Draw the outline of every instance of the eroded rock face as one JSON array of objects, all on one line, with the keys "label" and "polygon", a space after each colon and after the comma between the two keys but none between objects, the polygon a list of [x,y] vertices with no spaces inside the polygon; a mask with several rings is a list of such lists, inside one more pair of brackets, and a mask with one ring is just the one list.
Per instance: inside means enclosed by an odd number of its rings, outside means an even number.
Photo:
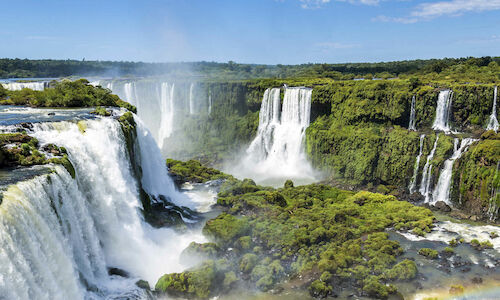
[{"label": "eroded rock face", "polygon": [[445,212],[450,212],[451,210],[450,206],[448,206],[445,202],[441,201],[439,201],[434,204],[434,208],[440,211]]}]

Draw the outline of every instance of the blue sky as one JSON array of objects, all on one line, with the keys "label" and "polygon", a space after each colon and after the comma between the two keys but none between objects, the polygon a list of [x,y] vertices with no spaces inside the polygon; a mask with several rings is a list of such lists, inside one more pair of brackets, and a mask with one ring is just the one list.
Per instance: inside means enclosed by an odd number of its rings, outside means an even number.
[{"label": "blue sky", "polygon": [[314,62],[365,62],[469,56],[500,56],[500,0],[244,0],[88,0],[84,1],[58,0],[0,0],[0,57],[107,60],[150,61],[161,62],[202,60],[225,62],[231,60],[244,63],[291,64]]}]

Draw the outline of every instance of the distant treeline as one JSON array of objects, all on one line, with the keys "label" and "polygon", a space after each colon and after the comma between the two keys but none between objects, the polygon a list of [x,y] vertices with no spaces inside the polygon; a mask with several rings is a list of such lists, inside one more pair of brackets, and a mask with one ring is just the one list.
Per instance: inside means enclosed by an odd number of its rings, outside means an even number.
[{"label": "distant treeline", "polygon": [[227,63],[205,62],[171,63],[155,63],[111,61],[43,60],[13,59],[0,59],[0,78],[9,78],[62,77],[75,75],[82,76],[153,76],[157,75],[190,76],[195,75],[219,79],[281,78],[306,77],[340,79],[367,78],[386,78],[397,77],[401,75],[408,75],[430,73],[440,73],[445,70],[458,65],[462,65],[474,67],[484,67],[493,62],[500,63],[500,57],[485,57],[477,58],[470,57],[466,58],[452,58],[371,63],[314,64],[288,65],[279,65],[239,64],[231,61]]}]

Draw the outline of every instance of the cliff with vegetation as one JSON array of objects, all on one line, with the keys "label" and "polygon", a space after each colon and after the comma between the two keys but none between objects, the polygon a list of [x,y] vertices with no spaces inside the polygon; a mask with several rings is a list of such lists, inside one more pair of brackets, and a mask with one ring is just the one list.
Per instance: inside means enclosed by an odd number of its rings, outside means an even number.
[{"label": "cliff with vegetation", "polygon": [[[432,167],[431,187],[435,186],[444,163],[453,153],[454,138],[469,137],[479,139],[484,132],[492,110],[494,98],[494,87],[500,83],[500,67],[494,61],[485,66],[474,65],[469,62],[442,69],[438,72],[424,72],[418,75],[384,80],[334,80],[330,78],[311,78],[265,79],[225,82],[217,81],[206,81],[201,84],[201,92],[211,96],[213,103],[211,114],[203,114],[184,121],[183,129],[192,145],[176,151],[180,159],[196,158],[213,165],[220,165],[225,160],[233,159],[256,135],[260,105],[264,92],[267,88],[288,86],[305,86],[313,88],[311,114],[311,123],[306,133],[305,150],[314,167],[327,173],[329,183],[350,189],[363,188],[401,196],[418,201],[418,195],[408,195],[408,187],[413,176],[416,158],[419,152],[420,135],[425,134],[422,155],[417,171],[417,189],[420,184],[423,168],[437,136],[440,135],[435,155],[430,163]],[[499,211],[490,205],[499,186],[494,180],[498,158],[498,140],[488,140],[474,143],[461,159],[455,162],[451,197],[469,216],[474,215],[479,218],[489,218],[486,211]],[[446,89],[454,90],[450,118],[451,127],[455,133],[447,134],[432,131],[439,92]],[[477,172],[467,173],[468,179],[459,180],[458,166],[466,163]],[[413,96],[415,100],[416,131],[408,130],[411,106]],[[470,157],[478,147],[482,149],[479,157]],[[489,177],[485,181],[476,177]],[[484,171],[485,163],[489,172]],[[483,189],[480,194],[476,188]]]}]

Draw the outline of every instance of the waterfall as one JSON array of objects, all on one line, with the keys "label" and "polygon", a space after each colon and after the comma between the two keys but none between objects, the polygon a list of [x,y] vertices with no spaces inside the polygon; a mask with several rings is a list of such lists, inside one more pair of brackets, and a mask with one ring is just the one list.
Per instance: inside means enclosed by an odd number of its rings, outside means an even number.
[{"label": "waterfall", "polygon": [[439,135],[436,135],[436,139],[433,147],[429,155],[427,156],[426,163],[424,166],[422,173],[422,178],[419,193],[425,197],[425,202],[429,202],[430,194],[430,185],[432,174],[432,165],[431,163],[433,159],[437,146],[439,138]]},{"label": "waterfall", "polygon": [[189,89],[189,112],[191,115],[195,113],[194,98],[194,85],[192,82]]},{"label": "waterfall", "polygon": [[[176,82],[159,79],[138,79],[133,81],[117,80],[101,80],[100,83],[108,88],[122,99],[137,107],[137,112],[139,117],[150,131],[165,155],[168,154],[169,149],[165,144],[165,140],[169,139],[172,148],[172,143],[182,143],[185,137],[179,125],[200,112],[211,113],[212,107],[212,100],[208,93],[205,95],[197,90],[199,86],[192,82]],[[173,139],[175,131],[175,140]]]},{"label": "waterfall", "polygon": [[208,114],[211,115],[212,109],[212,98],[211,91],[209,91],[208,102]]},{"label": "waterfall", "polygon": [[416,159],[414,167],[414,172],[409,186],[409,190],[410,194],[411,194],[415,193],[416,189],[416,184],[418,175],[418,171],[422,154],[423,154],[423,143],[425,138],[425,134],[422,134],[420,137],[419,149],[419,153]]},{"label": "waterfall", "polygon": [[492,112],[490,116],[489,122],[487,126],[486,130],[493,130],[496,132],[497,132],[499,127],[499,123],[497,119],[497,112],[496,108],[497,100],[497,86],[495,86],[494,89],[494,99],[493,103]]},{"label": "waterfall", "polygon": [[416,131],[416,113],[415,109],[416,101],[416,97],[415,94],[412,98],[410,115],[410,119],[408,129],[411,130]]},{"label": "waterfall", "polygon": [[160,109],[161,115],[160,122],[160,126],[157,139],[159,148],[163,149],[165,139],[171,136],[173,130],[174,114],[174,100],[175,84],[170,85],[165,82],[161,84],[161,98]]},{"label": "waterfall", "polygon": [[[54,166],[54,172],[12,186],[4,193],[0,211],[0,294],[7,299],[80,299],[111,298],[116,297],[141,298],[143,292],[134,286],[134,282],[140,278],[147,280],[152,284],[164,273],[180,271],[186,267],[179,262],[178,258],[182,250],[193,240],[205,241],[199,232],[179,234],[169,229],[155,229],[143,221],[137,181],[133,173],[122,130],[118,122],[108,117],[77,124],[70,122],[42,123],[34,124],[32,135],[38,139],[41,144],[54,143],[65,147],[76,172],[74,180],[62,166]],[[176,193],[168,176],[158,148],[139,120],[138,125],[138,141],[141,154],[142,182],[146,191],[153,193],[165,193],[174,199]],[[116,267],[124,270],[130,274],[130,279],[107,275],[107,267]]]},{"label": "waterfall", "polygon": [[280,184],[287,178],[310,181],[314,179],[314,173],[306,158],[303,147],[306,129],[309,125],[312,89],[300,87],[287,88],[284,95],[282,108],[279,88],[267,89],[264,94],[259,115],[259,125],[257,135],[246,151],[246,155],[242,162],[233,170],[237,176],[254,178],[261,182],[270,182],[276,180],[273,184]]},{"label": "waterfall", "polygon": [[26,88],[34,90],[41,91],[48,87],[49,83],[48,81],[43,81],[41,82],[16,82],[2,83],[3,87],[8,90],[13,91],[17,91]]},{"label": "waterfall", "polygon": [[436,110],[436,114],[432,129],[446,132],[450,132],[450,127],[449,120],[451,112],[452,104],[453,92],[450,90],[444,90],[439,93],[439,95]]},{"label": "waterfall", "polygon": [[444,165],[439,177],[438,182],[434,190],[433,194],[432,205],[439,201],[442,201],[451,206],[451,203],[449,197],[451,185],[452,173],[454,162],[461,157],[461,156],[473,142],[477,141],[470,138],[464,138],[461,142],[459,147],[459,142],[458,138],[454,138],[454,151],[452,155],[449,159],[444,162]]}]

